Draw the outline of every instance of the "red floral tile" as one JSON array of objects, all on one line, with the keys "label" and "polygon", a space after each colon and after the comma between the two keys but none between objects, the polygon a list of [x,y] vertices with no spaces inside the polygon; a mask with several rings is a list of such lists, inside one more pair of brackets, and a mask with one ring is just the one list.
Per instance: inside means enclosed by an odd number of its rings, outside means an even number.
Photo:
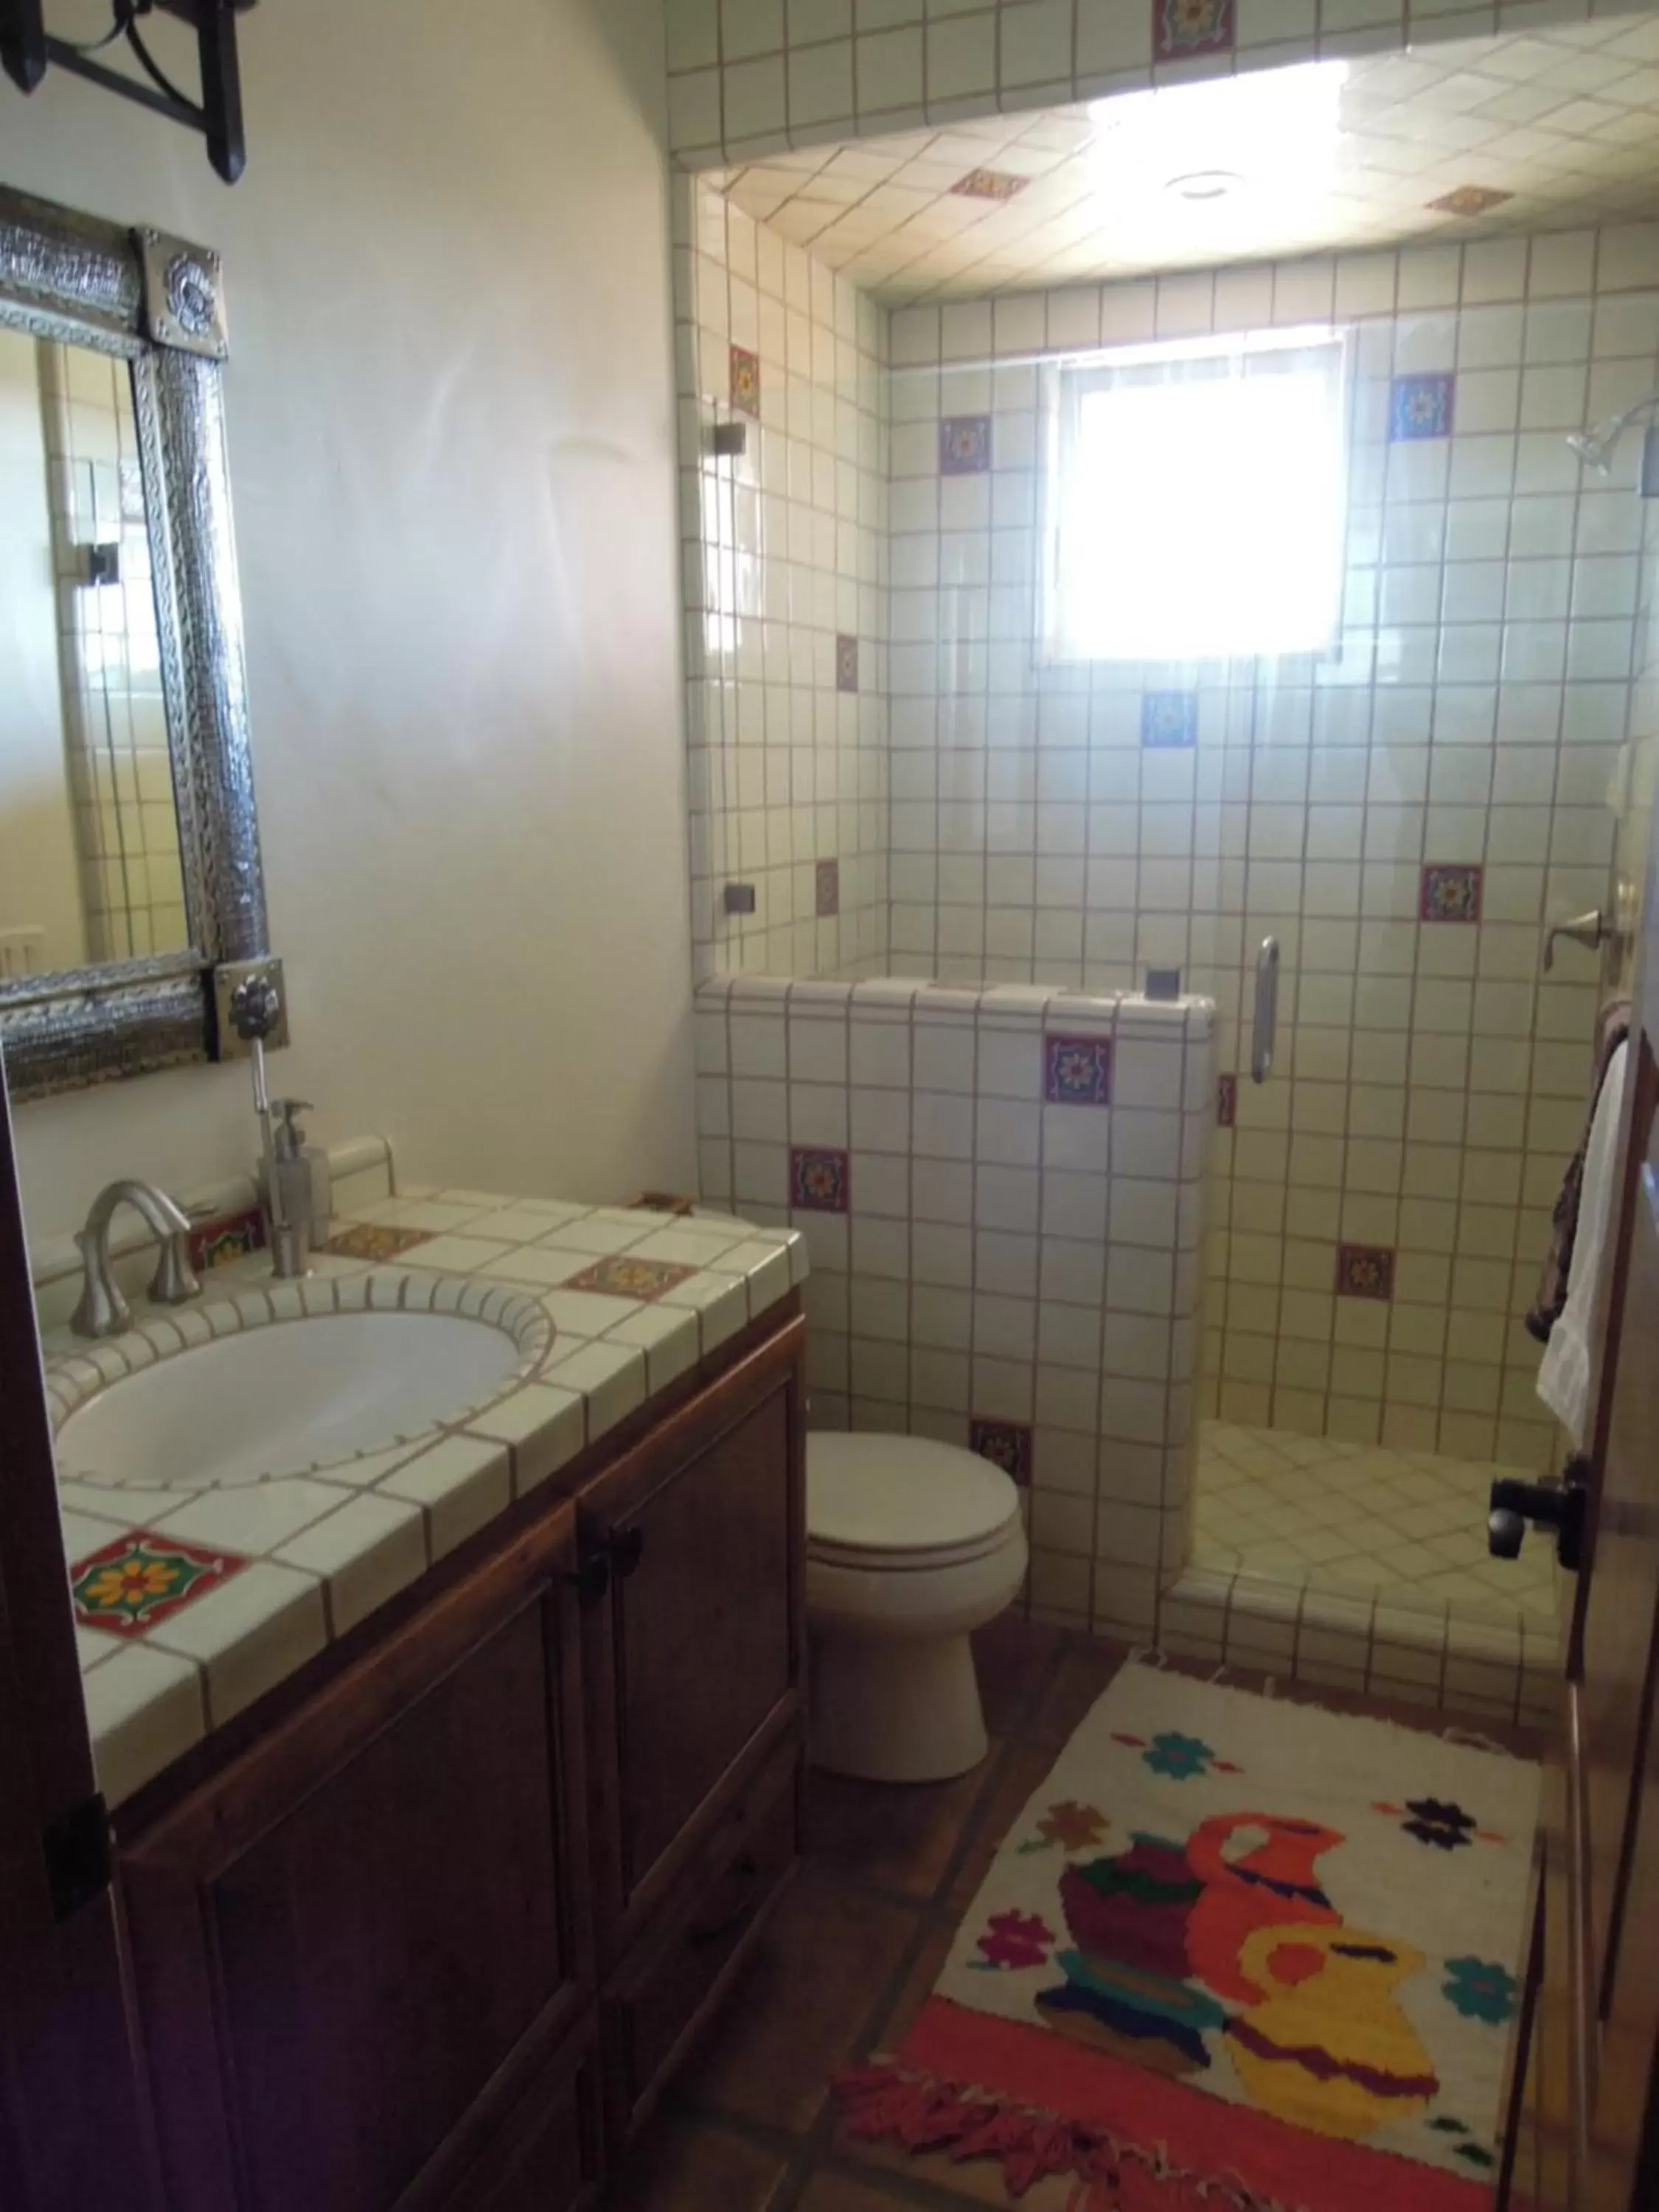
[{"label": "red floral tile", "polygon": [[1479,923],[1481,915],[1483,867],[1474,864],[1427,864],[1421,869],[1419,915],[1422,921],[1437,923]]},{"label": "red floral tile", "polygon": [[1223,1073],[1218,1078],[1217,1118],[1218,1127],[1229,1128],[1236,1126],[1237,1098],[1237,1078],[1236,1073]]},{"label": "red floral tile", "polygon": [[838,860],[831,859],[817,861],[815,872],[815,913],[818,918],[834,917],[840,913],[840,884]]},{"label": "red floral tile", "polygon": [[761,412],[761,362],[757,354],[733,344],[730,349],[730,404],[733,409],[757,420]]},{"label": "red floral tile", "polygon": [[843,693],[854,694],[860,690],[860,641],[855,635],[838,634],[836,641],[836,678],[837,690]]},{"label": "red floral tile", "polygon": [[75,1616],[77,1624],[125,1638],[137,1637],[223,1583],[249,1563],[234,1553],[204,1549],[162,1534],[133,1529],[71,1565],[70,1577]]},{"label": "red floral tile", "polygon": [[985,473],[991,469],[991,418],[988,415],[946,418],[940,424],[940,474],[945,476]]},{"label": "red floral tile", "polygon": [[1396,1255],[1392,1249],[1345,1244],[1339,1247],[1335,1288],[1338,1295],[1386,1302],[1391,1300]]},{"label": "red floral tile", "polygon": [[1430,210],[1468,217],[1486,213],[1515,197],[1510,191],[1465,183],[1425,204]]},{"label": "red floral tile", "polygon": [[1155,60],[1166,61],[1232,51],[1236,39],[1236,0],[1152,0],[1153,52]]},{"label": "red floral tile", "polygon": [[1044,1095],[1048,1103],[1103,1106],[1110,1103],[1112,1052],[1111,1040],[1106,1037],[1045,1036],[1043,1042]]},{"label": "red floral tile", "polygon": [[697,1270],[689,1266],[660,1262],[623,1255],[611,1255],[600,1259],[568,1279],[565,1288],[650,1302],[690,1278]]},{"label": "red floral tile", "polygon": [[798,1210],[846,1213],[850,1208],[850,1175],[848,1154],[842,1150],[793,1147],[790,1160],[790,1204]]},{"label": "red floral tile", "polygon": [[1005,203],[1018,196],[1031,180],[1028,176],[986,167],[978,167],[969,172],[949,189],[953,195]]},{"label": "red floral tile", "polygon": [[695,1199],[682,1194],[645,1189],[626,1202],[628,1210],[643,1210],[679,1218],[688,1217],[695,1212]]},{"label": "red floral tile", "polygon": [[331,1236],[322,1249],[330,1255],[380,1263],[390,1261],[431,1240],[432,1232],[371,1224],[356,1224]]},{"label": "red floral tile", "polygon": [[1033,1460],[1033,1432],[1030,1425],[977,1418],[970,1421],[970,1450],[1002,1468],[1019,1486],[1028,1486],[1031,1480]]},{"label": "red floral tile", "polygon": [[191,1267],[199,1275],[264,1249],[264,1240],[263,1218],[258,1207],[220,1216],[192,1227],[189,1236],[188,1247]]}]

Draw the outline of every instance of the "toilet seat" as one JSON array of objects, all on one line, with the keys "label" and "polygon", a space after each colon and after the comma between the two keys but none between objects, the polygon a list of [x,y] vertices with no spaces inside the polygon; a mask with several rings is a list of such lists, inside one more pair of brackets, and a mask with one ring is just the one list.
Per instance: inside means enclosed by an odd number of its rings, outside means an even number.
[{"label": "toilet seat", "polygon": [[807,1553],[810,1561],[868,1574],[910,1573],[967,1565],[1004,1550],[1021,1525],[1018,1491],[1007,1475],[988,1461],[958,1448],[921,1437],[869,1432],[811,1434],[807,1441]]}]

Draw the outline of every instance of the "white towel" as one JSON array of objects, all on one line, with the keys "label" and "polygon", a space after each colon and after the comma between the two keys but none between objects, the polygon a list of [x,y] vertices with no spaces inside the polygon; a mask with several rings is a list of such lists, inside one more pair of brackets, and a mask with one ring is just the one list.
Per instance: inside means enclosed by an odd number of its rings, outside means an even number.
[{"label": "white towel", "polygon": [[1592,1117],[1565,1307],[1552,1328],[1537,1379],[1537,1392],[1582,1450],[1587,1443],[1591,1369],[1591,1334],[1595,1323],[1604,1253],[1613,1220],[1614,1199],[1621,1163],[1617,1146],[1626,1085],[1629,1044],[1620,1044],[1609,1060]]}]

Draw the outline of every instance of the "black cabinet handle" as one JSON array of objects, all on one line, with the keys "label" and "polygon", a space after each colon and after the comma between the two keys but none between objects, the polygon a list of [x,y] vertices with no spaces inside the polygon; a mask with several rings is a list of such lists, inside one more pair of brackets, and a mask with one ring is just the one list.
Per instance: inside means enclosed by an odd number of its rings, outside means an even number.
[{"label": "black cabinet handle", "polygon": [[644,1547],[644,1531],[638,1524],[611,1531],[610,1540],[610,1556],[617,1577],[625,1580],[636,1571],[641,1561]]},{"label": "black cabinet handle", "polygon": [[755,1900],[753,1891],[760,1869],[753,1853],[744,1852],[732,1863],[729,1875],[741,1886],[742,1893],[739,1901],[729,1913],[715,1922],[692,1925],[686,1935],[689,1945],[696,1948],[718,1942],[739,1926],[753,1910]]},{"label": "black cabinet handle", "polygon": [[608,1552],[599,1549],[584,1559],[574,1571],[564,1578],[577,1592],[580,1602],[585,1606],[597,1605],[609,1594],[611,1577],[611,1560]]}]

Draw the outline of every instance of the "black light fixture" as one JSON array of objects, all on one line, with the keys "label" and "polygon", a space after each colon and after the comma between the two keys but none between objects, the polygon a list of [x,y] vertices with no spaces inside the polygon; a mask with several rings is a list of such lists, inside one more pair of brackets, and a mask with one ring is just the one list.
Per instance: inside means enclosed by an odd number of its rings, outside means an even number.
[{"label": "black light fixture", "polygon": [[[257,4],[257,0],[110,0],[112,26],[101,38],[79,44],[50,35],[44,27],[43,0],[0,0],[0,65],[26,94],[34,90],[52,63],[203,134],[213,168],[228,183],[234,183],[246,164],[234,19]],[[187,23],[196,33],[200,67],[201,100],[193,101],[157,65],[139,28],[141,21],[159,10]],[[108,66],[99,56],[124,41],[143,71],[145,82]]]}]

